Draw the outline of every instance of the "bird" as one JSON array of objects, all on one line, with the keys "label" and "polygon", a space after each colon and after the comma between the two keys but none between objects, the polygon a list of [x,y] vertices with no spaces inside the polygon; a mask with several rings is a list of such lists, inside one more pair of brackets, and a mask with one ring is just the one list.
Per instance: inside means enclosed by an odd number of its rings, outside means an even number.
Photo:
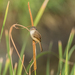
[{"label": "bird", "polygon": [[32,26],[30,29],[30,33],[32,40],[33,40],[39,43],[40,49],[42,53],[43,50],[41,42],[41,35],[37,30],[35,26]]}]

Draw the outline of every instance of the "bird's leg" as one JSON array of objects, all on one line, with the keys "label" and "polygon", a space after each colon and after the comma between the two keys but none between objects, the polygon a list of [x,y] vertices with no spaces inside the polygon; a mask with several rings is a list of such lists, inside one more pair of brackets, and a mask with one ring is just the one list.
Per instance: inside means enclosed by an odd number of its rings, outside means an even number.
[{"label": "bird's leg", "polygon": [[38,42],[34,40],[32,41],[35,41],[35,44],[39,43]]}]

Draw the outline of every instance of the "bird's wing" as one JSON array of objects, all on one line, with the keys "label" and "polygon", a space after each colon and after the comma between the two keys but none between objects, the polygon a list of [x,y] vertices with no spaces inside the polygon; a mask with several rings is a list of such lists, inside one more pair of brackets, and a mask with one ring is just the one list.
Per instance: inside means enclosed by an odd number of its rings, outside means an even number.
[{"label": "bird's wing", "polygon": [[35,31],[34,36],[36,38],[41,42],[41,34],[37,31]]}]

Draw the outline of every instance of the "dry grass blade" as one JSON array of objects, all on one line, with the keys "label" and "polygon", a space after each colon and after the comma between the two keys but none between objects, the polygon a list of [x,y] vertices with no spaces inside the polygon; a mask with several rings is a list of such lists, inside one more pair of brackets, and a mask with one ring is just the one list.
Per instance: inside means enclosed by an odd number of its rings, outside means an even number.
[{"label": "dry grass blade", "polygon": [[0,61],[0,63],[3,63],[3,58],[1,56]]},{"label": "dry grass blade", "polygon": [[14,69],[17,69],[17,63],[15,63]]},{"label": "dry grass blade", "polygon": [[3,58],[1,56],[0,61],[0,73],[1,75],[2,68]]},{"label": "dry grass blade", "polygon": [[[16,26],[20,26],[27,29],[29,32],[29,29],[28,28],[18,24],[15,24],[11,26],[9,32],[9,43],[10,43],[10,38],[11,40],[13,45],[22,63],[22,60],[18,51],[14,42],[11,34],[14,27],[15,29]],[[27,74],[28,74],[25,67],[23,63],[22,64],[26,73]],[[9,44],[9,45],[10,45],[10,44]]]},{"label": "dry grass blade", "polygon": [[[29,71],[29,75],[31,75],[31,68],[36,60],[36,59],[32,62],[32,60],[28,63],[33,62],[32,63],[30,66]],[[34,71],[33,69],[32,73]]]},{"label": "dry grass blade", "polygon": [[22,63],[24,63],[25,54],[24,56],[23,54],[23,58]]},{"label": "dry grass blade", "polygon": [[17,65],[17,63],[15,63],[14,70],[14,75],[16,75]]},{"label": "dry grass blade", "polygon": [[34,26],[33,21],[33,20],[30,8],[29,3],[28,1],[28,7],[30,15],[32,26]]},{"label": "dry grass blade", "polygon": [[60,75],[61,75],[61,71],[60,70]]},{"label": "dry grass blade", "polygon": [[[70,65],[74,65],[74,62],[72,62],[68,61],[69,66]],[[59,59],[62,60],[65,64],[66,60],[64,59]]]},{"label": "dry grass blade", "polygon": [[34,66],[34,72],[37,68],[36,63],[36,48],[35,41],[33,41],[33,54]]},{"label": "dry grass blade", "polygon": [[31,67],[29,70],[29,75],[31,75]]},{"label": "dry grass blade", "polygon": [[54,75],[54,71],[55,70],[51,69],[50,75]]},{"label": "dry grass blade", "polygon": [[[34,66],[35,75],[36,75],[36,68],[37,70],[36,61],[36,46],[35,41],[32,41],[33,47],[33,54]],[[30,15],[32,26],[35,26],[33,24],[33,20],[30,8],[29,3],[28,1],[28,6]]]}]

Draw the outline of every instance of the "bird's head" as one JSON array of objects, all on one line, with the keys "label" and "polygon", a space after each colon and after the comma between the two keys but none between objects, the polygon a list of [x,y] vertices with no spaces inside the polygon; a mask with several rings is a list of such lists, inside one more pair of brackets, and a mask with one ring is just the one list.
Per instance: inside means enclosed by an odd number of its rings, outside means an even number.
[{"label": "bird's head", "polygon": [[30,29],[30,31],[33,30],[37,30],[35,26],[32,26]]}]

